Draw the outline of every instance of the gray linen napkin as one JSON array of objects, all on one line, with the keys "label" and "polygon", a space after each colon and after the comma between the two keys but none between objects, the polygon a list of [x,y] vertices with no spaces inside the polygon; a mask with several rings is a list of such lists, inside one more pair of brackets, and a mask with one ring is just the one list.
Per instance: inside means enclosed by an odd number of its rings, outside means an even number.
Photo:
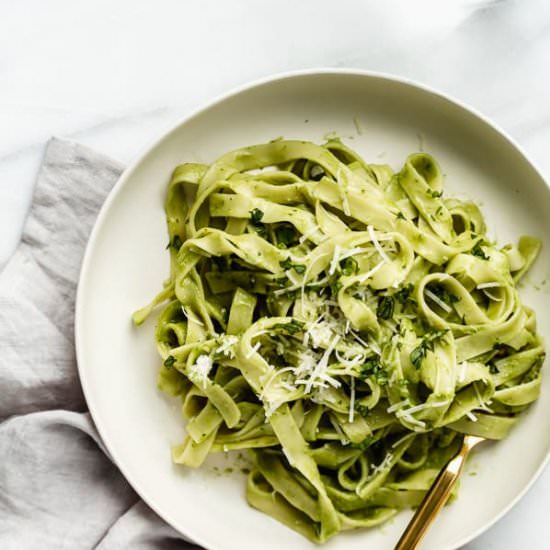
[{"label": "gray linen napkin", "polygon": [[75,291],[85,245],[99,209],[123,168],[120,164],[73,142],[53,138],[48,144],[37,182],[33,201],[19,247],[0,275],[0,548],[7,550],[45,549],[72,550],[96,548],[102,550],[130,548],[134,550],[197,548],[184,540],[145,505],[134,492],[105,453],[99,436],[86,408],[77,373],[73,337]]}]

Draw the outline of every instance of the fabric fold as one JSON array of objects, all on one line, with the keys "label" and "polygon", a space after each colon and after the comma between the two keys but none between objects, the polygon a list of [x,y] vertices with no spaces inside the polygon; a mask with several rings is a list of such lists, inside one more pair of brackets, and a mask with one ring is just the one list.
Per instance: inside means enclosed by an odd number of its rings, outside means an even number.
[{"label": "fabric fold", "polygon": [[33,201],[18,248],[0,275],[0,477],[0,546],[3,550],[40,549],[115,549],[196,548],[187,543],[141,501],[109,458],[88,412],[78,377],[74,345],[74,312],[76,288],[86,243],[100,208],[124,168],[121,164],[72,141],[54,138],[48,143],[37,181]]}]

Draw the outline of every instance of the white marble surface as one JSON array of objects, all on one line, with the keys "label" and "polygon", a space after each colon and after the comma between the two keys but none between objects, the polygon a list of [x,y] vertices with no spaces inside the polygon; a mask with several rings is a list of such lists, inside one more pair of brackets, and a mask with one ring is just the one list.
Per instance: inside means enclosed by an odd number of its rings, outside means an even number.
[{"label": "white marble surface", "polygon": [[[524,146],[549,180],[550,174],[550,4],[547,0],[498,1],[432,0],[374,1],[366,0],[207,0],[192,2],[188,0],[21,0],[14,2],[0,1],[0,235],[0,266],[5,263],[16,245],[31,195],[34,179],[46,141],[53,135],[73,138],[128,163],[149,142],[196,106],[235,86],[272,73],[310,67],[354,67],[396,73],[428,83],[469,103],[494,119]],[[518,549],[542,550],[550,547],[550,470],[546,471],[528,495],[498,524],[469,545],[467,550]]]}]

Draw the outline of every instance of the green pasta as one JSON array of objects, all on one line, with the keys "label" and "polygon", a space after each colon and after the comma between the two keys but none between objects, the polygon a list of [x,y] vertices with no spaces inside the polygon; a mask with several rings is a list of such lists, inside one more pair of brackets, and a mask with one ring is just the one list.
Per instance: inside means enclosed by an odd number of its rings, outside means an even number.
[{"label": "green pasta", "polygon": [[247,478],[247,502],[319,544],[342,530],[379,525],[402,509],[418,505],[442,466],[457,450],[465,433],[503,439],[540,392],[544,348],[533,311],[521,303],[516,285],[536,258],[542,243],[533,237],[521,237],[518,245],[499,247],[487,237],[483,216],[476,204],[443,196],[443,175],[435,159],[426,153],[410,154],[399,173],[386,165],[369,164],[337,139],[320,146],[306,141],[278,140],[229,152],[211,165],[183,164],[175,168],[167,193],[166,208],[171,264],[169,279],[153,302],[132,316],[139,326],[157,305],[165,303],[156,327],[156,343],[162,359],[158,388],[182,400],[187,436],[172,452],[174,463],[199,467],[210,453],[248,449],[256,465]]}]

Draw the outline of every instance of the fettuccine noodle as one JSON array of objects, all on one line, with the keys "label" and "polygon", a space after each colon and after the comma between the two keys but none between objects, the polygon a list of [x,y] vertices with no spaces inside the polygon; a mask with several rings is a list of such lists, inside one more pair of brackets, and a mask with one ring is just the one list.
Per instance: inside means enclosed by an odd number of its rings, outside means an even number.
[{"label": "fettuccine noodle", "polygon": [[173,449],[173,462],[198,468],[210,453],[248,449],[256,465],[247,478],[248,503],[318,543],[343,530],[379,525],[404,508],[418,505],[443,464],[456,452],[464,432],[498,439],[505,438],[523,410],[539,396],[544,349],[533,311],[521,303],[516,285],[538,255],[541,243],[533,237],[520,237],[518,245],[500,248],[488,239],[482,213],[474,203],[443,197],[443,176],[435,159],[424,153],[411,154],[397,174],[387,165],[369,164],[337,139],[320,146],[306,141],[278,140],[229,152],[211,165],[181,164],[172,175],[166,201],[171,266],[169,279],[152,303],[134,314],[134,323],[141,324],[157,304],[165,303],[156,327],[156,341],[162,360],[158,381],[159,389],[182,399],[187,435],[183,443]]}]

